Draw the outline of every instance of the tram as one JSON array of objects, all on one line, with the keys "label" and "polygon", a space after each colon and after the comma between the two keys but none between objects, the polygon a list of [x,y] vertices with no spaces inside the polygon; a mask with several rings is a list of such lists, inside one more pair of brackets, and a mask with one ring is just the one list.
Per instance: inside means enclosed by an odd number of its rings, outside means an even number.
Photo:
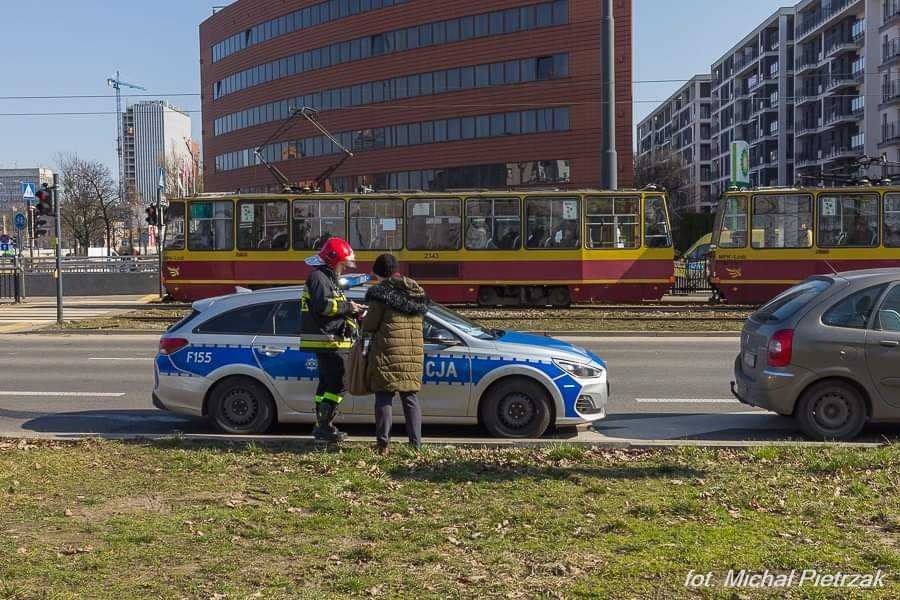
[{"label": "tram", "polygon": [[632,302],[661,299],[673,282],[673,249],[666,194],[652,189],[628,191],[540,191],[410,192],[355,194],[320,193],[268,194],[208,194],[172,201],[165,215],[166,227],[162,278],[170,295],[181,302],[234,292],[237,286],[252,289],[303,284],[309,268],[302,262],[330,236],[345,237],[355,249],[359,268],[366,272],[379,254],[392,251],[399,258],[404,273],[418,280],[434,300],[447,303],[477,303],[481,305],[566,306],[575,302]]},{"label": "tram", "polygon": [[772,188],[729,191],[721,199],[713,237],[714,247],[710,269],[710,281],[716,291],[726,302],[736,304],[760,304],[789,287],[812,275],[859,269],[900,266],[900,187],[891,185],[858,185],[826,188]]}]

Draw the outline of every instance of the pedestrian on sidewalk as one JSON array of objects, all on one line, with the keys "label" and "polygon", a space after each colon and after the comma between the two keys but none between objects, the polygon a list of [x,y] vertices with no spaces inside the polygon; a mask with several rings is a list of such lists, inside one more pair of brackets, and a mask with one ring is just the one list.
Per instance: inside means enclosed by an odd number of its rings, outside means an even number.
[{"label": "pedestrian on sidewalk", "polygon": [[366,292],[368,311],[362,325],[363,332],[372,335],[367,362],[367,379],[370,389],[375,392],[376,450],[382,454],[388,451],[392,421],[392,404],[395,393],[399,395],[403,408],[410,446],[418,450],[421,445],[421,411],[417,396],[422,384],[424,355],[423,324],[429,301],[424,291],[416,281],[400,274],[397,258],[390,254],[382,254],[376,259],[372,272],[382,280]]}]

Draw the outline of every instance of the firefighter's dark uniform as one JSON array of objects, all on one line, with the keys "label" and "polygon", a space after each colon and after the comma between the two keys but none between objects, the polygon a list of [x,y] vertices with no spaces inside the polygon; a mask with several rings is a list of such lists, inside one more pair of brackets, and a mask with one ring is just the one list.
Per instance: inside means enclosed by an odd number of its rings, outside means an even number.
[{"label": "firefighter's dark uniform", "polygon": [[344,387],[344,359],[338,352],[349,349],[355,336],[357,325],[352,313],[351,305],[341,290],[335,271],[327,266],[319,266],[308,276],[301,298],[301,349],[315,352],[318,364],[319,380],[315,398],[317,413],[317,423],[314,436],[334,439],[339,435],[333,424],[337,405],[341,404]]}]

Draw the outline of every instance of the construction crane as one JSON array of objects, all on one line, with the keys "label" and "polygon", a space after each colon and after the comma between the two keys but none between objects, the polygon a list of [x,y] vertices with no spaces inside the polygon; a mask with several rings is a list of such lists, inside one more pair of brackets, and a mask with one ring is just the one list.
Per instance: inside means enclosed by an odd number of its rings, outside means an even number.
[{"label": "construction crane", "polygon": [[122,109],[121,92],[122,87],[138,90],[146,91],[145,87],[120,80],[120,72],[117,70],[114,78],[107,78],[107,85],[115,90],[116,100],[117,138],[118,158],[119,180],[119,193],[120,201],[124,199],[124,181],[125,177],[124,156],[123,119]]}]

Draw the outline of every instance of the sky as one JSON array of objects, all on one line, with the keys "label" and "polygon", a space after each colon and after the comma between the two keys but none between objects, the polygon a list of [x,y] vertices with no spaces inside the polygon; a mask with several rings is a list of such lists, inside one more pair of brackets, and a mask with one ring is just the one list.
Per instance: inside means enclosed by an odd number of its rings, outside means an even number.
[{"label": "sky", "polygon": [[[228,0],[117,0],[2,0],[3,34],[0,38],[0,168],[42,166],[54,167],[59,153],[78,153],[81,157],[102,161],[116,171],[116,135],[115,100],[105,80],[119,70],[124,81],[140,84],[152,98],[164,98],[192,114],[195,139],[200,140],[199,57],[198,27],[216,5],[229,4]],[[681,85],[680,81],[664,83],[640,83],[651,80],[686,80],[696,73],[709,72],[709,65],[781,5],[790,5],[789,1],[757,0],[633,0],[634,123],[638,122]],[[72,96],[76,95],[102,96],[97,98],[17,99],[23,96]],[[103,114],[75,116],[34,113],[87,112]],[[143,98],[131,97],[125,100],[137,101]]]}]

